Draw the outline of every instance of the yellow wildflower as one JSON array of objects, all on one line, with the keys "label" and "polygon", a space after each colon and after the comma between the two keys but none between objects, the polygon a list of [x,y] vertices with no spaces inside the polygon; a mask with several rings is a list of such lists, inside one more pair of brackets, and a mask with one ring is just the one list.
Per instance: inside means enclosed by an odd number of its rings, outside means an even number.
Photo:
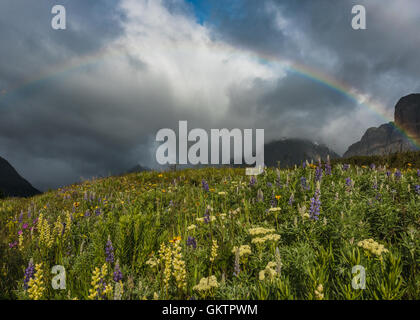
[{"label": "yellow wildflower", "polygon": [[217,256],[217,252],[218,248],[217,240],[213,240],[213,242],[211,250],[210,262],[214,262]]},{"label": "yellow wildflower", "polygon": [[321,284],[320,283],[315,291],[315,298],[318,300],[323,300],[324,298],[323,289],[323,285]]},{"label": "yellow wildflower", "polygon": [[168,288],[172,273],[172,252],[170,248],[165,245],[165,243],[162,243],[159,250],[158,255],[159,253],[159,262],[162,262],[164,269],[164,273],[163,271],[164,277],[164,284],[166,289]]},{"label": "yellow wildflower", "polygon": [[172,252],[173,260],[172,258],[173,270],[173,275],[175,279],[178,289],[185,291],[187,287],[187,283],[186,266],[181,252],[180,239],[174,242],[174,244]]},{"label": "yellow wildflower", "polygon": [[24,248],[23,242],[24,240],[22,232],[20,235],[19,233],[18,239],[19,243],[18,245],[20,250],[23,250]]},{"label": "yellow wildflower", "polygon": [[106,263],[104,263],[104,264],[101,268],[95,267],[92,278],[92,282],[91,283],[92,287],[93,288],[89,289],[89,294],[88,299],[92,300],[95,299],[101,299],[105,297],[109,297],[113,290],[112,291],[112,286],[109,284],[105,284],[105,288],[102,288],[101,285],[106,278],[108,274],[108,268]]},{"label": "yellow wildflower", "polygon": [[35,269],[36,271],[34,277],[29,280],[28,285],[28,290],[29,298],[33,300],[39,300],[43,298],[43,294],[46,288],[45,287],[43,279],[42,264],[41,262],[40,264],[36,264]]}]

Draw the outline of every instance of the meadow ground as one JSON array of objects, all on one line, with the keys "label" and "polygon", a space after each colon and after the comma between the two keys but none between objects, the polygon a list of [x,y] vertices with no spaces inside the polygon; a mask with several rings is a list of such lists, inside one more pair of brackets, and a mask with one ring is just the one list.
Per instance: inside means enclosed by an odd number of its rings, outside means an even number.
[{"label": "meadow ground", "polygon": [[[0,199],[0,298],[9,299],[420,299],[419,249],[420,197],[420,171],[411,167],[389,170],[383,167],[360,167],[329,163],[305,165],[289,170],[268,169],[257,177],[246,177],[244,169],[214,168],[165,172],[146,172],[88,181],[28,199]],[[51,271],[56,264],[65,268],[66,289],[54,289],[51,280],[56,276]],[[363,285],[363,274],[352,272],[354,266],[363,266],[365,273],[365,289],[355,289],[352,285]]]}]

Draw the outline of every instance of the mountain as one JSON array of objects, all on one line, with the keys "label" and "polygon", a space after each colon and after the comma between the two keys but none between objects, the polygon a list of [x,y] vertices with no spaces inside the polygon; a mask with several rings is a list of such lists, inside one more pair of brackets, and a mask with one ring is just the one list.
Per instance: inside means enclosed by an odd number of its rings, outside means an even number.
[{"label": "mountain", "polygon": [[[413,141],[420,141],[420,94],[411,94],[400,99],[395,107],[394,121],[380,126],[376,128],[372,127],[367,130],[360,141],[350,146],[343,156],[345,158],[357,156],[383,155],[397,152],[414,151],[420,150]],[[406,132],[403,135],[402,131]]]},{"label": "mountain", "polygon": [[13,197],[28,197],[36,195],[42,193],[34,188],[30,183],[20,176],[18,172],[11,166],[9,162],[4,159],[0,157],[0,196]]},{"label": "mountain", "polygon": [[306,160],[310,161],[312,160],[317,161],[319,157],[323,160],[326,160],[328,155],[329,155],[331,159],[336,158],[340,158],[338,154],[328,148],[327,146],[303,139],[283,139],[265,144],[265,165],[269,167],[277,166],[279,160],[281,167],[289,167],[295,165],[299,165]]}]

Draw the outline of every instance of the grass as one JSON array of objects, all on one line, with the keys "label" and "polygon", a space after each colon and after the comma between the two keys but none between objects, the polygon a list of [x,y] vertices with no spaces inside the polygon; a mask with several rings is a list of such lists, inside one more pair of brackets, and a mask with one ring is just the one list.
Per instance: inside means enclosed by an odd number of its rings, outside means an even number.
[{"label": "grass", "polygon": [[[321,168],[317,165],[282,170],[268,169],[261,175],[250,180],[243,169],[214,168],[165,172],[146,172],[89,181],[26,199],[0,199],[0,298],[7,299],[318,299],[419,299],[420,199],[420,175],[417,170],[407,164],[398,171],[376,168],[351,166],[347,169],[337,162],[329,173],[324,165],[321,179],[316,181]],[[55,290],[50,284],[55,275],[50,272],[55,264],[64,266],[66,274],[66,288]],[[362,276],[351,271],[357,265],[365,269],[365,289],[354,289],[352,283]]]}]

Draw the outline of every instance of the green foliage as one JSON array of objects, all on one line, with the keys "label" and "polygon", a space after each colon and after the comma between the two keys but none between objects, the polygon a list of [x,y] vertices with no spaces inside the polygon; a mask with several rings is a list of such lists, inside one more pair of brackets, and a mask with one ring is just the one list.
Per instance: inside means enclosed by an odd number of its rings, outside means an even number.
[{"label": "green foliage", "polygon": [[[88,299],[92,292],[93,272],[97,268],[96,276],[113,291],[94,298],[109,298],[116,295],[118,285],[113,276],[118,264],[123,276],[121,299],[187,299],[191,298],[224,299],[419,299],[420,199],[416,186],[420,184],[415,152],[385,158],[348,158],[342,163],[361,164],[365,167],[352,166],[346,171],[339,161],[333,162],[331,175],[324,174],[319,185],[321,205],[319,219],[313,219],[310,210],[317,185],[315,178],[315,164],[302,168],[278,170],[268,169],[251,184],[243,168],[202,169],[165,172],[146,172],[89,181],[28,199],[0,199],[0,299],[28,299],[31,295],[23,288],[25,271],[30,260],[44,265],[45,283],[44,299]],[[51,267],[58,264],[65,266],[67,287],[64,291],[51,289]],[[362,265],[366,271],[366,290],[354,289],[352,267]],[[398,163],[402,173],[401,178],[379,166],[386,163],[390,168]],[[240,256],[234,247],[249,246],[251,251]],[[363,248],[361,241],[371,239],[372,248]],[[108,239],[112,247],[113,259],[109,259]],[[210,190],[202,188],[203,179],[208,183]],[[302,176],[306,179],[308,188],[301,185]],[[374,162],[377,166],[374,170],[368,166]],[[41,212],[44,223],[40,223]]]},{"label": "green foliage", "polygon": [[342,158],[334,159],[330,162],[333,164],[345,163],[350,164],[356,166],[361,166],[363,165],[368,166],[373,163],[379,166],[386,166],[390,168],[407,168],[408,164],[410,164],[414,167],[419,168],[420,166],[420,151],[414,151],[410,152],[396,153],[384,155],[366,156],[355,156],[348,158]]}]

